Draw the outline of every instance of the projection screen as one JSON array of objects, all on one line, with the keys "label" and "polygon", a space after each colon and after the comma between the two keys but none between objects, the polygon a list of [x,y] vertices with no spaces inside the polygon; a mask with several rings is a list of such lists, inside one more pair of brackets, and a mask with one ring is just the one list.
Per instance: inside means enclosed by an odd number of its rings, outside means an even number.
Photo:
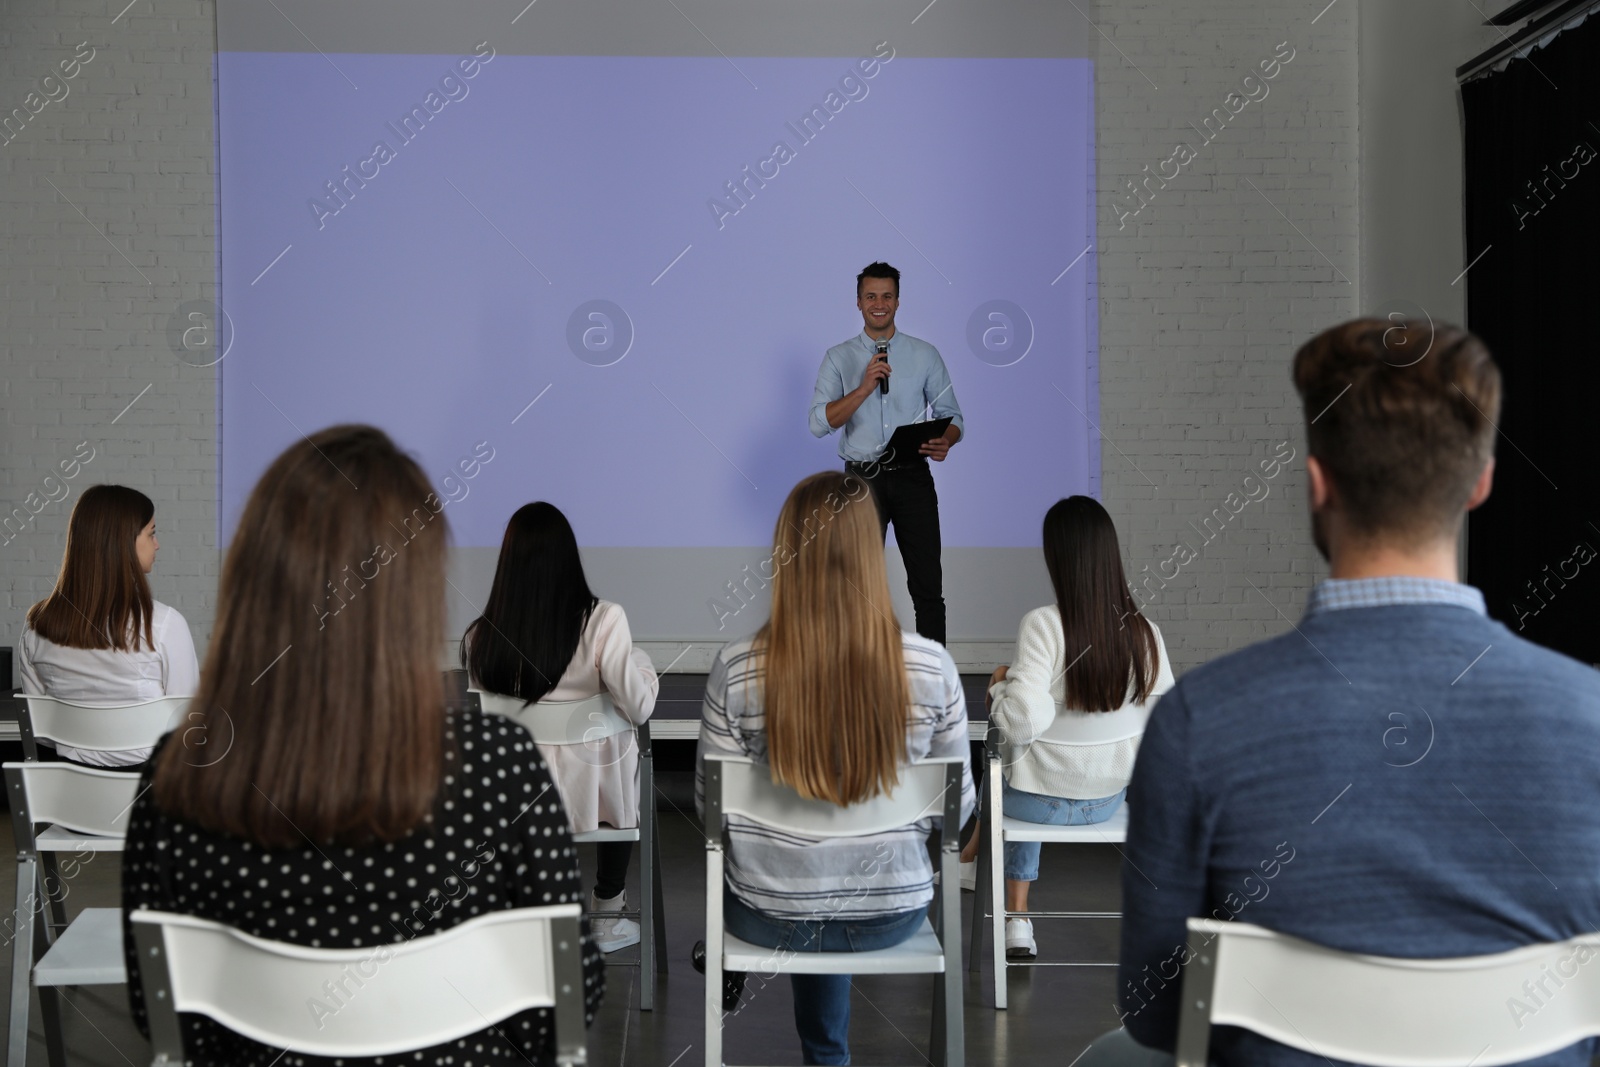
[{"label": "projection screen", "polygon": [[[940,348],[966,421],[966,437],[937,468],[950,641],[1011,638],[1022,611],[1052,599],[1037,544],[1044,509],[1064,494],[1099,494],[1091,6],[1005,1],[978,5],[787,0],[538,0],[533,4],[218,0],[219,278],[230,343],[220,370],[222,541],[229,541],[248,491],[273,456],[302,435],[342,421],[381,425],[431,473],[453,534],[451,628],[457,634],[483,605],[506,518],[524,502],[549,499],[572,519],[594,591],[627,607],[636,638],[710,643],[747,633],[764,619],[765,592],[757,574],[783,497],[807,473],[839,466],[836,435],[818,439],[807,428],[813,386],[824,350],[861,332],[854,276],[868,262],[885,259],[903,271],[898,328]],[[891,582],[902,626],[913,619],[890,533]]]}]

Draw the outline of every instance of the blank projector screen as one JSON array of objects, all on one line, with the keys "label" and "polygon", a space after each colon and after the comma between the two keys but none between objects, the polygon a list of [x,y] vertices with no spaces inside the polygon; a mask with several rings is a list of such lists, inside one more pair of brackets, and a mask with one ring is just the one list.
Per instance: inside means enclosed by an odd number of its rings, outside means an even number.
[{"label": "blank projector screen", "polygon": [[[506,519],[525,502],[548,499],[572,519],[596,593],[627,607],[636,637],[678,640],[727,639],[758,626],[766,609],[744,568],[765,558],[781,501],[803,475],[838,466],[838,436],[813,437],[807,415],[824,350],[862,332],[854,275],[871,260],[887,260],[903,271],[898,327],[942,351],[967,434],[937,469],[951,640],[1010,637],[1023,610],[1051,600],[1037,545],[1043,512],[1062,495],[1099,492],[1093,177],[1093,74],[1080,13],[1032,3],[995,2],[974,13],[827,1],[407,5],[220,2],[218,89],[220,282],[229,348],[220,368],[222,539],[229,540],[251,487],[274,456],[302,435],[342,421],[380,425],[432,475],[452,532],[452,632],[476,614],[486,594]],[[911,625],[897,551],[889,551],[901,624]]]}]

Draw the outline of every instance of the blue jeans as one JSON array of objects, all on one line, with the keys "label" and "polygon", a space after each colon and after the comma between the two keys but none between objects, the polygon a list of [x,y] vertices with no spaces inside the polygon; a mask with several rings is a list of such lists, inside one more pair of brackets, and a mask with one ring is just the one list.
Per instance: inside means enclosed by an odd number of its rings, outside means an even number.
[{"label": "blue jeans", "polygon": [[[1031,822],[1052,825],[1087,825],[1107,821],[1117,812],[1125,796],[1126,788],[1109,797],[1093,799],[1077,799],[1045,796],[1016,789],[1002,779],[1002,808],[1005,816]],[[1029,882],[1037,880],[1041,842],[1007,842],[1004,847],[1004,874],[1008,880]]]},{"label": "blue jeans", "polygon": [[[727,932],[749,943],[789,952],[851,952],[887,948],[908,940],[921,926],[928,912],[921,908],[871,919],[789,920],[773,918],[748,907],[724,887],[724,921]],[[805,1065],[848,1065],[850,1061],[848,1045],[851,976],[844,974],[806,975],[792,974],[794,1013]]]}]

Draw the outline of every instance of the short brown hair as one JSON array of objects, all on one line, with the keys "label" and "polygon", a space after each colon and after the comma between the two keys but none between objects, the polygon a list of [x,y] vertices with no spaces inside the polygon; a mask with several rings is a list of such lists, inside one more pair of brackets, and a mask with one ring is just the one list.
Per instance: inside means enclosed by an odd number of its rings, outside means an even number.
[{"label": "short brown hair", "polygon": [[[432,811],[444,775],[444,693],[440,660],[444,631],[444,555],[447,529],[441,503],[418,466],[381,431],[367,426],[337,426],[294,444],[273,462],[249,496],[227,555],[220,581],[217,617],[200,683],[182,732],[169,740],[156,759],[152,799],[171,817],[270,847],[399,840]],[[203,737],[204,752],[186,742]]]},{"label": "short brown hair", "polygon": [[878,261],[867,265],[857,276],[857,294],[859,300],[862,290],[864,279],[869,278],[892,280],[895,284],[895,295],[898,299],[901,276],[901,272],[886,262]]},{"label": "short brown hair", "polygon": [[1308,451],[1322,464],[1338,494],[1343,515],[1356,536],[1396,538],[1410,544],[1451,534],[1457,527],[1478,476],[1492,456],[1501,397],[1501,375],[1484,343],[1460,327],[1420,320],[1358,319],[1327,329],[1303,345],[1294,358],[1293,377],[1307,416]]}]

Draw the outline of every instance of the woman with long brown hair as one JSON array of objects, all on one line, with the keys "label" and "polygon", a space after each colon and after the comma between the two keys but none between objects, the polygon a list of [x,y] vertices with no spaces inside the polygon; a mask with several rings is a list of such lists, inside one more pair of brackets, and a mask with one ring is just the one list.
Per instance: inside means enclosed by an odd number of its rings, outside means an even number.
[{"label": "woman with long brown hair", "polygon": [[[90,705],[134,704],[167,696],[184,696],[195,692],[199,673],[192,636],[181,613],[152,597],[148,581],[158,552],[153,503],[143,492],[120,485],[94,485],[82,492],[71,514],[61,568],[51,594],[30,608],[17,654],[25,692]],[[144,763],[151,749],[95,753],[60,745],[58,756],[95,766],[118,767]]]},{"label": "woman with long brown hair", "polygon": [[[376,949],[445,930],[486,912],[580,900],[577,856],[553,784],[524,728],[506,719],[473,711],[446,712],[440,656],[443,647],[446,525],[441,502],[418,467],[380,429],[340,425],[294,444],[271,464],[247,502],[222,570],[216,626],[186,730],[162,739],[132,811],[123,866],[124,927],[130,996],[137,1025],[147,1027],[128,913],[143,908],[196,915],[266,939],[316,947]],[[417,1060],[463,1064],[552,1062],[547,1011],[528,1011],[462,1039],[416,1053]],[[282,1055],[202,1016],[181,1017],[188,1060],[197,1065],[270,1065]],[[603,972],[583,922],[585,997],[590,1020],[604,987]],[[312,1014],[337,1012],[341,1002],[310,990]],[[294,1055],[284,1063],[323,1066],[332,1060]]]},{"label": "woman with long brown hair", "polygon": [[[1015,663],[995,670],[988,694],[991,721],[1002,731],[1003,810],[1006,817],[1055,825],[1085,825],[1109,820],[1121,806],[1131,776],[1144,724],[1157,699],[1175,683],[1160,631],[1140,613],[1125,579],[1115,527],[1101,503],[1088,496],[1061,499],[1046,513],[1043,529],[1044,555],[1056,602],[1025,614],[1018,632]],[[1004,849],[1007,912],[1026,912],[1030,884],[1038,877],[1040,842],[1009,842]],[[1031,960],[1037,953],[1030,918],[1007,918],[1005,938],[1007,957]],[[1058,740],[1060,729],[1077,727],[1085,736],[1120,737],[1100,743],[1059,744],[1039,738],[1049,729]],[[981,827],[967,841],[962,865],[974,863]]]},{"label": "woman with long brown hair", "polygon": [[[970,757],[965,700],[955,664],[942,644],[902,630],[893,617],[878,516],[867,483],[853,475],[826,471],[801,480],[782,507],[774,537],[771,618],[755,635],[724,646],[712,663],[707,684],[697,764],[696,804],[703,803],[704,756],[709,752],[751,757],[769,763],[773,779],[806,796],[849,806],[895,787],[901,767],[927,757]],[[729,933],[754,944],[792,952],[861,951],[899,944],[919,929],[933,895],[932,870],[926,847],[932,817],[879,835],[824,840],[787,835],[779,839],[734,816],[728,820],[729,861],[723,913]],[[849,975],[791,975],[797,1027],[806,1064],[848,1064]],[[975,796],[969,766],[963,771],[962,820],[973,810]],[[740,983],[736,977],[727,993],[736,1002]]]}]

